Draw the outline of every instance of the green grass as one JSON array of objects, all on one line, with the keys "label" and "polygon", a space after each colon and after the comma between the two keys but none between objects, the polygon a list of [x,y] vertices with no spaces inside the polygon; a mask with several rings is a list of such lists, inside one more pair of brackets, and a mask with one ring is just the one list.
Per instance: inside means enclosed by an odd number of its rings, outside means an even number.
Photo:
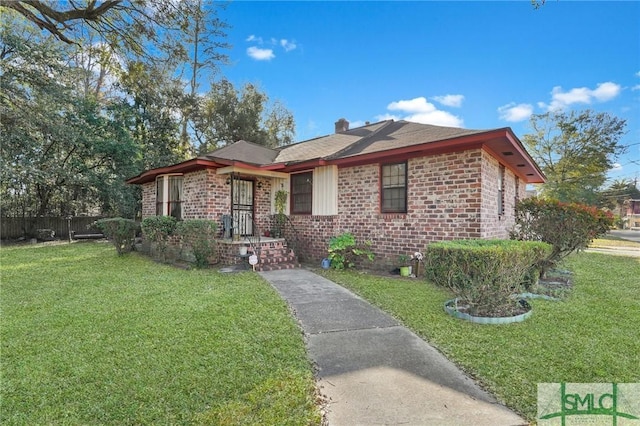
[{"label": "green grass", "polygon": [[576,272],[573,292],[565,301],[555,302],[536,299],[531,301],[534,311],[532,316],[524,322],[500,326],[472,324],[446,315],[443,310],[443,303],[452,296],[444,290],[422,280],[382,277],[356,272],[322,272],[329,278],[347,287],[391,314],[432,344],[507,405],[530,420],[534,420],[536,413],[537,382],[640,382],[640,297],[640,259],[591,253],[583,253],[569,257],[565,266]]},{"label": "green grass", "polygon": [[29,246],[0,248],[1,296],[1,393],[0,424],[240,424],[303,425],[320,423],[312,371],[305,352],[303,338],[284,303],[270,286],[254,273],[230,274],[198,270],[186,271],[159,264],[136,254],[118,257],[111,245],[92,243],[43,247]]}]

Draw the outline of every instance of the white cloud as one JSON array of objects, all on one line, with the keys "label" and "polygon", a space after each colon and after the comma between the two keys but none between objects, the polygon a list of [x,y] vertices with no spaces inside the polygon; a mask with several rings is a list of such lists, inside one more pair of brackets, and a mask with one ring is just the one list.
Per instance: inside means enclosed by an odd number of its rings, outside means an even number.
[{"label": "white cloud", "polygon": [[610,171],[619,171],[623,169],[623,166],[619,163],[614,163],[612,169],[611,167]]},{"label": "white cloud", "polygon": [[640,90],[640,84],[633,86],[631,90],[633,91]]},{"label": "white cloud", "polygon": [[447,111],[439,110],[424,97],[420,97],[409,100],[402,100],[390,103],[386,108],[391,111],[400,111],[402,114],[391,114],[387,113],[379,116],[375,117],[380,120],[387,120],[389,119],[400,120],[400,119],[419,123],[453,127],[463,127],[463,120]]},{"label": "white cloud", "polygon": [[247,54],[252,58],[259,61],[268,61],[276,57],[272,49],[264,49],[254,46],[250,46],[252,47],[247,48]]},{"label": "white cloud", "polygon": [[559,86],[555,86],[552,90],[551,94],[552,96],[551,103],[548,105],[541,103],[539,105],[546,108],[551,111],[562,110],[571,105],[578,103],[589,104],[594,101],[605,102],[610,100],[618,96],[623,88],[619,85],[612,82],[599,83],[595,89],[590,89],[586,87],[574,88],[566,92]]},{"label": "white cloud", "polygon": [[461,107],[462,103],[464,99],[464,95],[457,94],[457,95],[448,94],[443,96],[434,96],[432,99],[441,104],[446,106],[455,107]]},{"label": "white cloud", "polygon": [[523,121],[529,119],[533,112],[533,106],[530,104],[516,104],[513,102],[502,106],[497,109],[500,119],[511,122],[516,122]]},{"label": "white cloud", "polygon": [[635,75],[638,77],[640,77],[640,71],[638,71]]},{"label": "white cloud", "polygon": [[256,42],[260,44],[263,44],[263,39],[252,34],[253,35],[248,36],[246,40],[248,42]]},{"label": "white cloud", "polygon": [[622,89],[620,85],[610,82],[606,82],[598,85],[596,89],[592,91],[592,94],[595,99],[601,102],[605,102],[615,98],[619,95]]},{"label": "white cloud", "polygon": [[296,44],[294,41],[290,41],[286,39],[281,39],[280,41],[280,45],[283,47],[286,52],[296,49],[297,45]]}]

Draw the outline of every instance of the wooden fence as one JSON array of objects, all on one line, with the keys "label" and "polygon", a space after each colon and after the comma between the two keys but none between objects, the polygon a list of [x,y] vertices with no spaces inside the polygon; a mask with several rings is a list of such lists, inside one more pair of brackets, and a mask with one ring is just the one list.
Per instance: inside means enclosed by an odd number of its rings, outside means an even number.
[{"label": "wooden fence", "polygon": [[96,232],[101,232],[91,228],[91,224],[102,217],[72,217],[70,221],[64,217],[0,217],[0,239],[16,239],[22,237],[34,237],[36,229],[52,229],[55,233],[55,238],[66,239],[69,237],[69,232],[73,231],[77,234],[84,234]]}]

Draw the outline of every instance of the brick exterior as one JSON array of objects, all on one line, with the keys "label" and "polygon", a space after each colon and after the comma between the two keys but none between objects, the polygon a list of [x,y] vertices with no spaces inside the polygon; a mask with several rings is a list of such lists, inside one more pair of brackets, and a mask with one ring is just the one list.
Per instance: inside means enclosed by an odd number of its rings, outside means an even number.
[{"label": "brick exterior", "polygon": [[[485,239],[505,239],[509,237],[509,231],[515,223],[515,217],[514,213],[516,196],[516,177],[514,173],[508,169],[505,169],[504,184],[504,202],[503,206],[504,214],[499,215],[498,208],[498,187],[499,165],[498,161],[487,153],[483,151],[482,176],[482,203],[481,214],[482,218],[481,227],[481,231],[479,237]],[[525,185],[520,181],[518,199],[524,198],[525,192]]]},{"label": "brick exterior", "polygon": [[324,217],[308,216],[291,216],[297,229],[308,244],[308,248],[314,261],[326,256],[327,243],[330,237],[348,231],[353,233],[359,241],[370,240],[376,256],[376,266],[383,268],[396,264],[398,254],[422,251],[429,242],[445,239],[479,238],[481,234],[481,178],[485,159],[481,149],[409,159],[407,163],[408,187],[407,214],[380,214],[380,185],[379,181],[380,163],[339,169],[338,198],[339,211],[337,216]]},{"label": "brick exterior", "polygon": [[156,215],[156,186],[155,182],[149,182],[142,185],[142,219],[152,216]]},{"label": "brick exterior", "polygon": [[[222,233],[222,223],[221,219],[223,214],[231,214],[231,196],[230,185],[226,183],[228,175],[217,175],[214,169],[206,169],[184,174],[183,181],[183,192],[182,215],[183,219],[206,219],[218,221],[218,228]],[[246,177],[250,179],[255,179],[255,193],[254,198],[256,219],[262,223],[259,228],[263,229],[271,212],[270,196],[271,186],[271,180],[267,178]],[[143,218],[155,215],[156,211],[155,200],[155,182],[143,184],[142,214]],[[258,188],[259,183],[263,188]]]},{"label": "brick exterior", "polygon": [[[182,206],[182,214],[184,219],[203,219],[216,220],[220,221],[222,214],[228,214],[230,209],[230,186],[226,184],[226,175],[217,175],[215,170],[209,169],[204,170],[185,174],[183,180],[183,192],[184,200]],[[219,222],[219,230],[223,227]]]},{"label": "brick exterior", "polygon": [[[406,214],[380,214],[380,163],[338,168],[338,214],[330,216],[296,215],[289,216],[301,242],[298,252],[302,259],[316,262],[325,257],[329,239],[333,236],[348,231],[353,233],[359,241],[370,240],[376,257],[375,267],[386,268],[397,264],[397,255],[423,251],[431,241],[473,238],[508,238],[508,232],[514,222],[514,207],[516,195],[516,176],[507,168],[505,172],[504,215],[498,215],[497,186],[500,163],[482,148],[459,152],[407,159],[408,197]],[[214,169],[185,174],[183,184],[184,195],[183,218],[205,218],[220,220],[222,214],[230,214],[230,186],[226,184],[227,175],[216,175]],[[267,230],[271,212],[271,178],[256,178],[255,206],[256,220],[261,231]],[[155,183],[143,184],[143,217],[155,214]],[[518,197],[524,198],[526,185],[520,180]],[[258,181],[262,187],[258,190]]]}]

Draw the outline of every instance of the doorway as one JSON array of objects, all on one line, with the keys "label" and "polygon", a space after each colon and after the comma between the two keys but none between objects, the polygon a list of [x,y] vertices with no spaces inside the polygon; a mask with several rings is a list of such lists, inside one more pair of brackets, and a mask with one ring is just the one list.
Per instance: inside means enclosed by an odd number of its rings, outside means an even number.
[{"label": "doorway", "polygon": [[237,178],[232,178],[232,206],[233,228],[233,234],[241,236],[253,236],[254,200],[254,181],[235,177]]}]

